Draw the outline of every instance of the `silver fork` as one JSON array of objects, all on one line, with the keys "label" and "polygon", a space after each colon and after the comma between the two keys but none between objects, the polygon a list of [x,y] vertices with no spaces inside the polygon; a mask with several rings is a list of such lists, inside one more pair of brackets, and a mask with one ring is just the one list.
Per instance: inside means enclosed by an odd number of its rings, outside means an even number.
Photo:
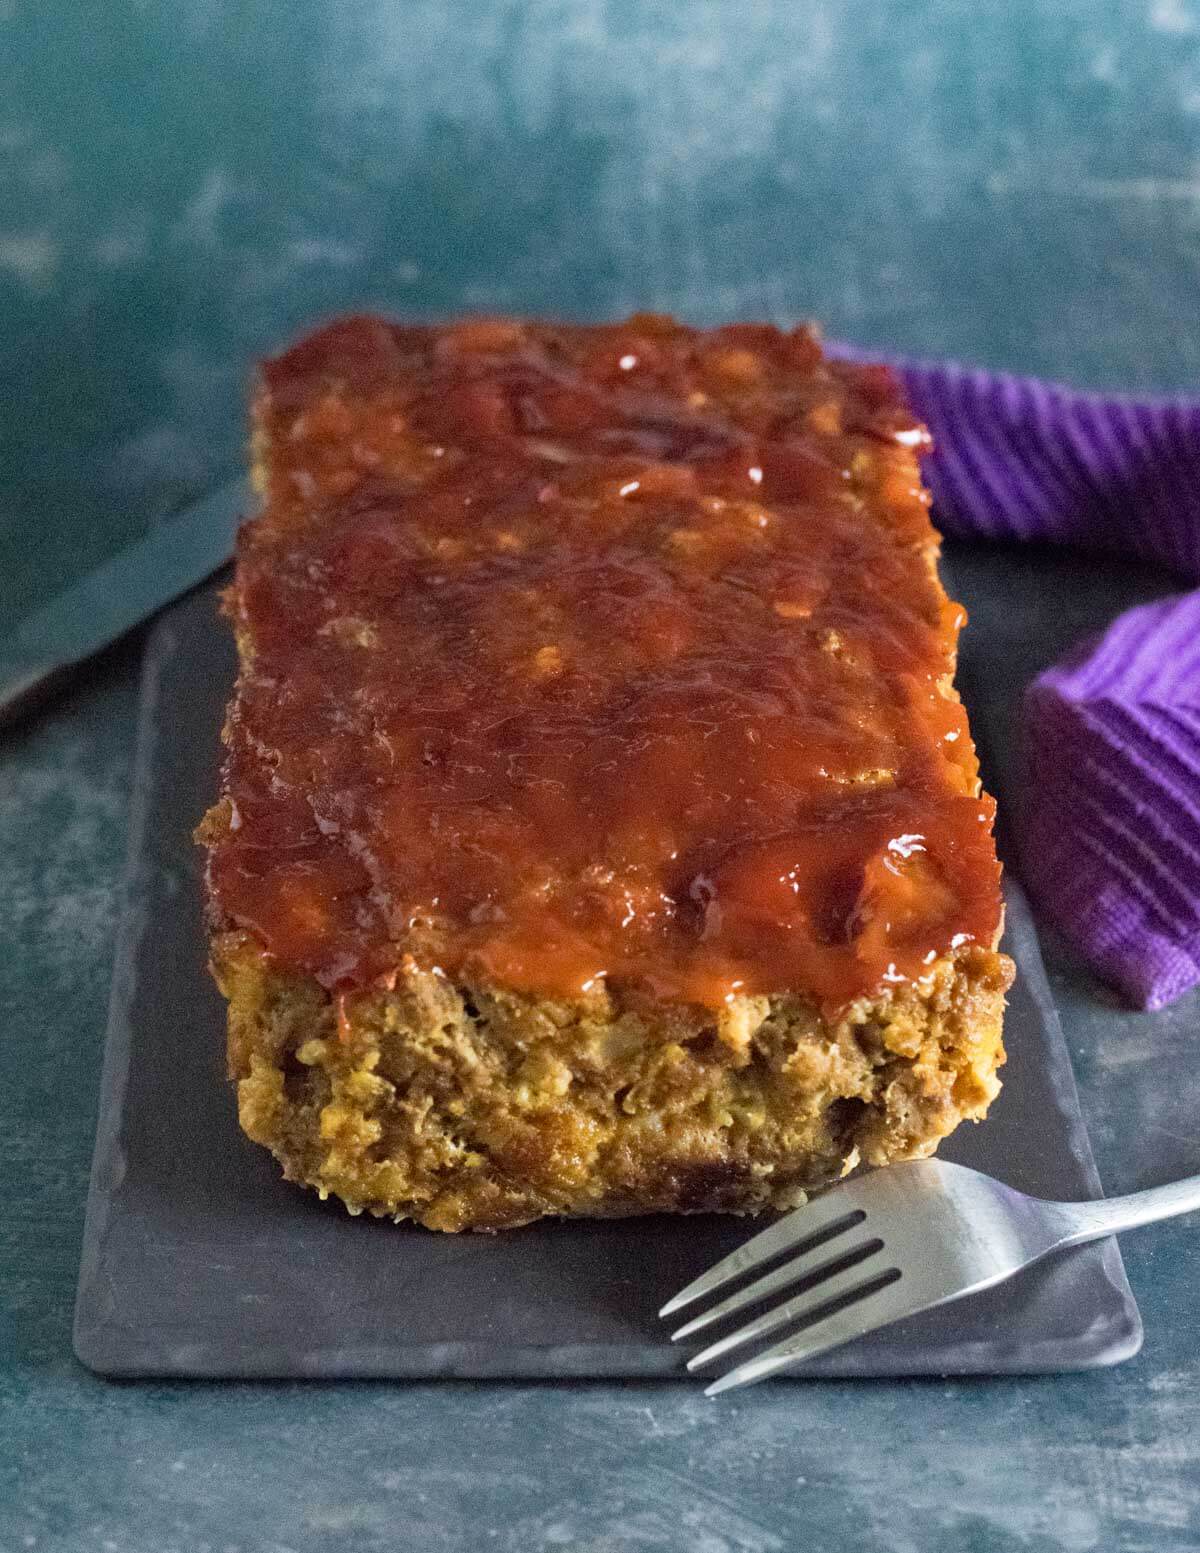
[{"label": "silver fork", "polygon": [[731,1283],[784,1257],[789,1259],[694,1317],[672,1334],[672,1341],[682,1340],[796,1285],[798,1291],[689,1359],[689,1371],[705,1366],[783,1327],[801,1325],[803,1329],[735,1367],[705,1388],[708,1396],[751,1384],[894,1321],[995,1285],[1053,1251],[1200,1208],[1200,1176],[1126,1196],[1074,1203],[1049,1202],[1032,1198],[976,1171],[936,1159],[890,1166],[842,1184],[777,1221],[676,1294],[659,1312],[664,1318],[712,1296]]}]

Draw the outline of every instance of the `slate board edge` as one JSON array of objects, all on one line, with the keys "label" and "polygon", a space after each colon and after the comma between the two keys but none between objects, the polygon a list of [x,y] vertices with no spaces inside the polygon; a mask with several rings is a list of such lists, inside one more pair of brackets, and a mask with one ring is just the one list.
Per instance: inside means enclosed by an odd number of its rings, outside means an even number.
[{"label": "slate board edge", "polygon": [[177,646],[172,614],[168,610],[153,625],[143,653],[138,710],[137,737],[129,800],[128,850],[119,898],[118,927],[99,1092],[97,1132],[85,1212],[84,1232],[73,1325],[73,1346],[77,1359],[98,1373],[117,1374],[104,1366],[105,1334],[110,1328],[102,1286],[104,1241],[113,1205],[113,1191],[124,1169],[121,1126],[132,1051],[131,1008],[134,1000],[137,974],[137,950],[147,922],[146,893],[138,886],[147,864],[148,799],[160,737],[158,711],[163,663]]}]

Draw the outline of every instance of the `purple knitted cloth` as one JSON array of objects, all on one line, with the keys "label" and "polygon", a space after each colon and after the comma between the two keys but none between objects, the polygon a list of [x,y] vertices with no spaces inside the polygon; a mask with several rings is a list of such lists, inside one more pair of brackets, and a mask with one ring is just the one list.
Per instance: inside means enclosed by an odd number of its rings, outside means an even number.
[{"label": "purple knitted cloth", "polygon": [[[1022,875],[1039,906],[1099,974],[1140,1007],[1159,1008],[1200,982],[1200,591],[1130,611],[1032,683],[1025,700],[1026,791],[1017,826]],[[1128,554],[1162,563],[1200,584],[1200,401],[1181,398],[1137,399],[1077,392],[1029,379],[948,365],[896,362],[914,408],[931,428],[936,449],[925,466],[941,530],[949,535],[1010,541],[1035,540]],[[866,358],[868,353],[842,347],[842,354]]]}]

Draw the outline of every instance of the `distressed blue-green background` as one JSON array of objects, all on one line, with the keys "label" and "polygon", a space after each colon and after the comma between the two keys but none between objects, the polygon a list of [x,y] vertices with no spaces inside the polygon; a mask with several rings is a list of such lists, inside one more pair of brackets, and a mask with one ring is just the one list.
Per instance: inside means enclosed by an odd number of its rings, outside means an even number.
[{"label": "distressed blue-green background", "polygon": [[[602,316],[637,307],[669,308],[696,320],[815,315],[837,336],[1105,385],[1184,387],[1200,381],[1200,4],[1195,0],[252,0],[0,0],[0,626],[230,471],[240,459],[243,389],[253,357],[325,312],[364,304],[421,315],[474,306]],[[154,1553],[457,1549],[770,1553],[797,1548],[927,1553],[1200,1549],[1200,1310],[1196,1225],[1186,1220],[1127,1241],[1127,1260],[1149,1331],[1143,1356],[1114,1373],[1029,1382],[782,1386],[715,1408],[686,1387],[110,1387],[81,1372],[70,1356],[69,1327],[94,1111],[133,726],[136,643],[105,656],[67,700],[0,746],[0,1162],[0,1549]],[[1200,1006],[1193,1000],[1160,1017],[1126,1015],[1058,956],[1051,960],[1102,1172],[1113,1191],[1200,1169]],[[1166,583],[1095,568],[1078,623]],[[1033,570],[1006,582],[1035,606],[1072,588],[1070,574]]]}]

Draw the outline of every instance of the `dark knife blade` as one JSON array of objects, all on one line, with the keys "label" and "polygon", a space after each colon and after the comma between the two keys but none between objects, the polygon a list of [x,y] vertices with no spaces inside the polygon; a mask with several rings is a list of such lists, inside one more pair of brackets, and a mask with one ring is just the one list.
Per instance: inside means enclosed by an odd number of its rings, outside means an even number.
[{"label": "dark knife blade", "polygon": [[254,504],[246,480],[239,480],[222,487],[156,527],[141,540],[119,552],[25,620],[0,645],[0,726],[14,720],[67,682],[74,667],[131,631],[167,604],[207,578],[231,558],[238,525]]}]

